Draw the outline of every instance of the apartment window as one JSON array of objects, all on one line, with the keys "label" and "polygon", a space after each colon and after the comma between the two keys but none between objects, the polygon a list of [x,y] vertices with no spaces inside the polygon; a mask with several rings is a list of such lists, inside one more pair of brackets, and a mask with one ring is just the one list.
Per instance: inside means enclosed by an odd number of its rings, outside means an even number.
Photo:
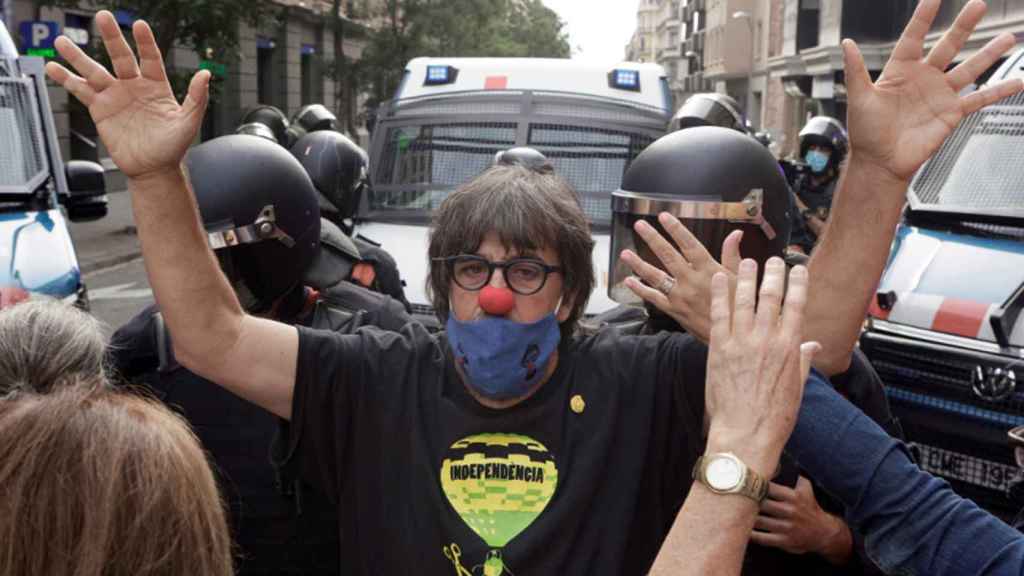
[{"label": "apartment window", "polygon": [[318,102],[319,98],[317,94],[316,85],[317,76],[315,68],[315,63],[316,51],[314,45],[304,44],[301,49],[301,58],[300,62],[301,72],[301,101],[303,105],[314,103]]},{"label": "apartment window", "polygon": [[259,104],[274,104],[273,89],[273,59],[275,47],[275,42],[269,38],[257,37],[257,87]]}]

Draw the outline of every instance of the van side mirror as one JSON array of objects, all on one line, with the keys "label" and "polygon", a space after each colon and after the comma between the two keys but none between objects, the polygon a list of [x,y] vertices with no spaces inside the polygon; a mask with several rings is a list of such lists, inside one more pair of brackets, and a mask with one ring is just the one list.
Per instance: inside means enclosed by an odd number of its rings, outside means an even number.
[{"label": "van side mirror", "polygon": [[64,201],[68,214],[69,219],[74,222],[81,222],[97,220],[107,215],[108,209],[108,202],[103,167],[95,162],[78,160],[73,160],[66,163],[66,173],[70,194]]}]

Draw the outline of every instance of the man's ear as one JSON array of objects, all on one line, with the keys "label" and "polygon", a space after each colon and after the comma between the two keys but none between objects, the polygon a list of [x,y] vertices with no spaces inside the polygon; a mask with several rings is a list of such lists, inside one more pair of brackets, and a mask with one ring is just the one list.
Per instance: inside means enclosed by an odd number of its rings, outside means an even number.
[{"label": "man's ear", "polygon": [[574,306],[575,295],[564,295],[562,299],[559,307],[556,311],[556,318],[560,324],[565,322],[571,314]]}]

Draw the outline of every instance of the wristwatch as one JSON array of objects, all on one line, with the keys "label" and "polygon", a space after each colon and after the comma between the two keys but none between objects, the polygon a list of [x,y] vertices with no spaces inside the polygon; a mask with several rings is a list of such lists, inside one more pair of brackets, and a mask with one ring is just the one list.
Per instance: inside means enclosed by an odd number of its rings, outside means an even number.
[{"label": "wristwatch", "polygon": [[698,458],[693,471],[693,478],[705,486],[714,493],[723,495],[734,494],[745,496],[760,504],[767,496],[769,484],[764,478],[744,464],[735,454],[729,452],[706,454]]}]

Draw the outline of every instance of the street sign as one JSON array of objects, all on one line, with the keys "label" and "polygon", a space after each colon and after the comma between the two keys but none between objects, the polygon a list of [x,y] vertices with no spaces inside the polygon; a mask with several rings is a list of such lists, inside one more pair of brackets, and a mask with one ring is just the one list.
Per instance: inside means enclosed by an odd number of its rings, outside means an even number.
[{"label": "street sign", "polygon": [[60,27],[57,22],[49,21],[28,21],[21,24],[19,29],[21,36],[24,52],[32,55],[34,50],[44,51],[53,49],[54,41],[60,33]]},{"label": "street sign", "polygon": [[226,64],[221,63],[210,60],[202,60],[200,63],[199,68],[205,70],[210,70],[211,74],[218,77],[224,77],[226,74]]},{"label": "street sign", "polygon": [[74,43],[83,47],[88,46],[89,42],[89,34],[88,30],[81,28],[66,26],[64,26],[63,34],[69,38]]}]

